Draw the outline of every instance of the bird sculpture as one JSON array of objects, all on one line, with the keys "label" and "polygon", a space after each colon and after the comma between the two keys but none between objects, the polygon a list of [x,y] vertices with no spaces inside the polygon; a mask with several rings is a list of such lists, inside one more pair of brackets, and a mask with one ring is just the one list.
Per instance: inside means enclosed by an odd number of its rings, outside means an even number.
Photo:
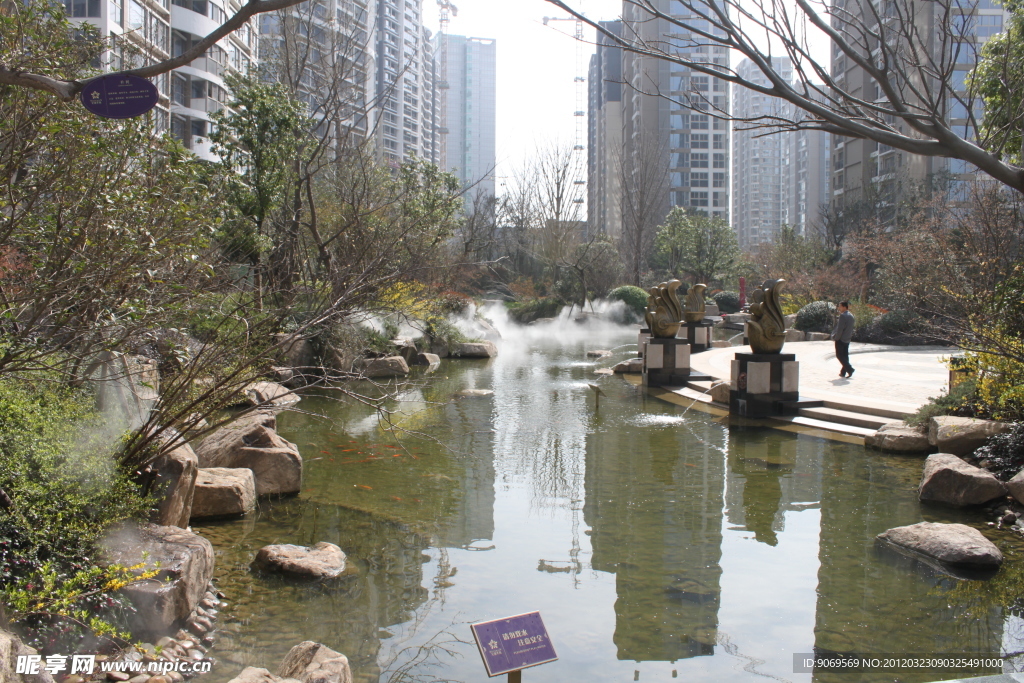
[{"label": "bird sculpture", "polygon": [[785,323],[780,304],[781,289],[786,281],[782,279],[766,280],[766,281],[752,293],[752,302],[749,308],[752,317],[748,322],[747,336],[751,351],[756,354],[780,354],[785,341]]},{"label": "bird sculpture", "polygon": [[694,284],[689,290],[686,296],[686,302],[684,314],[684,320],[689,323],[697,323],[702,322],[705,316],[705,303],[703,294],[707,287],[705,284]]},{"label": "bird sculpture", "polygon": [[683,284],[679,279],[673,279],[650,289],[645,316],[645,321],[654,338],[674,338],[683,320],[683,311],[677,295],[677,289]]}]

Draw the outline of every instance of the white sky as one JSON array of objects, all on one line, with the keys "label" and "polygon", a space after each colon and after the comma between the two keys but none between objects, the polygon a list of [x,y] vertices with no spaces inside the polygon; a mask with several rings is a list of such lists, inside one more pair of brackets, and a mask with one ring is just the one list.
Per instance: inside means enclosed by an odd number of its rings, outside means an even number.
[{"label": "white sky", "polygon": [[[565,16],[558,8],[542,0],[454,0],[459,13],[450,20],[449,34],[497,40],[497,133],[498,193],[503,178],[531,154],[537,145],[551,140],[573,144],[576,128],[576,95],[575,84],[577,47],[574,38],[575,23],[571,21],[558,21],[544,27],[542,18]],[[622,0],[578,0],[575,6],[583,9],[589,17],[602,20],[619,18]],[[438,9],[434,0],[423,0],[424,24],[434,32],[438,29]],[[583,45],[583,77],[593,50],[594,31],[584,28],[589,43]],[[586,110],[585,90],[582,109]]]}]

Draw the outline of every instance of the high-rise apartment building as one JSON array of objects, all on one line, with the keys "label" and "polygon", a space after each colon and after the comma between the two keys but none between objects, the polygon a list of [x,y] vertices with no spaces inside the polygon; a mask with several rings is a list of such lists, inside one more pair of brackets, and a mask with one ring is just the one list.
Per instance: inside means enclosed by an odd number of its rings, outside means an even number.
[{"label": "high-rise apartment building", "polygon": [[437,92],[435,85],[436,69],[434,43],[431,39],[431,32],[422,25],[422,0],[376,0],[376,38],[375,45],[377,61],[376,100],[380,103],[381,123],[378,136],[380,153],[383,159],[393,164],[414,157],[438,164],[438,121],[436,116]]},{"label": "high-rise apartment building", "polygon": [[[793,131],[774,130],[737,123],[733,135],[733,225],[741,248],[750,249],[762,242],[770,242],[784,224],[793,227],[799,235],[812,235],[817,227],[822,206],[827,203],[829,135],[818,131],[807,130]],[[749,89],[737,87],[733,91],[733,114],[740,119],[755,119],[762,116],[776,116],[791,119],[800,114],[789,103]],[[756,84],[768,86],[768,80],[757,66],[749,60],[744,60],[735,68],[740,77]],[[772,67],[784,80],[793,81],[792,63],[788,57],[772,58]]]},{"label": "high-rise apartment building", "polygon": [[[972,179],[974,168],[960,160],[915,155],[869,140],[833,136],[832,152],[832,204],[838,208],[868,197],[878,207],[892,206],[904,182],[922,183],[937,175],[949,173],[953,179],[965,180]],[[941,63],[939,51],[955,49],[957,57],[951,80],[955,90],[962,95],[966,90],[965,78],[975,64],[980,47],[988,38],[1002,31],[1007,14],[998,0],[979,0],[946,8],[953,12],[951,36],[942,28],[939,5],[922,5],[914,15],[914,35],[922,37],[928,44],[915,46],[919,53]],[[831,75],[846,91],[870,101],[882,96],[876,82],[861,68],[836,47],[832,47]],[[958,134],[971,136],[965,105],[950,97],[946,116]],[[869,0],[835,0],[856,16],[866,15],[861,4]],[[982,104],[978,98],[973,105],[980,111]]]},{"label": "high-rise apartment building", "polygon": [[[111,40],[112,48],[98,66],[107,70],[118,70],[131,67],[130,58],[140,65],[179,55],[214,30],[241,7],[239,0],[92,0],[63,0],[67,13],[72,20],[94,24],[103,38]],[[257,59],[257,33],[255,17],[220,41],[202,56],[189,64],[153,79],[161,94],[158,104],[152,115],[156,131],[170,130],[188,148],[205,158],[212,158],[208,137],[210,130],[210,114],[220,109],[228,97],[223,77],[230,70],[246,71]]]},{"label": "high-rise apartment building", "polygon": [[[592,221],[609,233],[619,229],[624,235],[639,228],[652,232],[674,205],[729,220],[729,123],[711,115],[716,110],[724,115],[729,111],[728,82],[662,59],[614,49],[607,44],[599,49],[600,59],[592,63],[590,93],[590,150],[588,168]],[[711,46],[665,19],[655,18],[635,3],[624,3],[621,27],[623,35],[636,36],[636,40],[662,44],[665,50],[708,65],[729,66],[725,48]],[[715,30],[708,22],[687,12],[678,2],[655,0],[657,9],[707,32]],[[627,212],[622,198],[635,197],[640,188],[653,185],[665,188],[645,203],[657,204],[655,208],[634,206]],[[622,88],[617,91],[607,88],[617,70],[614,60],[620,59]],[[621,139],[613,131],[615,117],[621,116]],[[614,102],[614,97],[621,97],[621,114]],[[665,175],[664,182],[653,178]]]},{"label": "high-rise apartment building", "polygon": [[438,75],[438,81],[444,85],[439,88],[439,97],[446,97],[445,121],[438,124],[445,127],[444,157],[440,164],[443,169],[456,173],[465,188],[472,188],[467,193],[467,203],[471,203],[475,196],[495,196],[496,134],[496,114],[497,50],[495,40],[446,34],[443,47],[446,51],[445,66],[447,73]]},{"label": "high-rise apartment building", "polygon": [[[601,234],[618,241],[622,233],[621,195],[622,191],[621,164],[623,125],[622,114],[622,51],[606,35],[598,33],[596,53],[590,59],[588,74],[588,230],[590,235]],[[602,27],[618,37],[622,35],[622,21],[601,22]]]}]

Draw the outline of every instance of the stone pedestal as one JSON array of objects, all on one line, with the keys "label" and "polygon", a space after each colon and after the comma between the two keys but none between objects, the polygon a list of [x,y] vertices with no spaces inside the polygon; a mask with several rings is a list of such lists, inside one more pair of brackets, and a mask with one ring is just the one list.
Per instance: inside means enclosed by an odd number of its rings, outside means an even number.
[{"label": "stone pedestal", "polygon": [[[730,395],[730,414],[748,417],[766,417],[776,415],[795,414],[800,407],[808,407],[799,399],[799,367],[794,354],[767,354],[737,353],[732,363]],[[807,402],[817,404],[821,402]]]},{"label": "stone pedestal", "polygon": [[698,323],[685,322],[681,325],[677,334],[677,338],[683,340],[690,345],[692,354],[705,351],[711,347],[714,323],[706,319]]},{"label": "stone pedestal", "polygon": [[688,381],[710,381],[712,377],[690,370],[690,345],[680,338],[651,338],[647,340],[644,351],[643,384],[647,386],[685,386]]},{"label": "stone pedestal", "polygon": [[641,328],[638,335],[638,351],[637,353],[639,358],[644,358],[645,344],[652,336],[651,330],[648,328]]}]

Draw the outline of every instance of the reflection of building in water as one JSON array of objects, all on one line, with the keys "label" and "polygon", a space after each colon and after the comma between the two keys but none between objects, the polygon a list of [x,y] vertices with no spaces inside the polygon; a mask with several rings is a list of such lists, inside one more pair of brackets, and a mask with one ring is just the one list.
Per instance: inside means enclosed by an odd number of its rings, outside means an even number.
[{"label": "reflection of building in water", "polygon": [[488,424],[492,408],[490,399],[470,399],[456,402],[445,409],[446,420],[461,437],[454,442],[452,457],[458,461],[459,482],[456,488],[458,497],[452,508],[439,523],[437,531],[437,545],[441,547],[467,547],[475,541],[493,538],[494,530],[495,475],[492,436],[489,430],[481,430],[480,425]]},{"label": "reflection of building in water", "polygon": [[[857,447],[821,442],[822,471],[821,516],[814,648],[823,653],[845,652],[911,654],[971,653],[998,654],[1002,635],[1002,617],[997,607],[958,606],[956,595],[948,592],[958,581],[939,574],[919,562],[875,546],[875,536],[889,528],[914,523],[923,515],[929,519],[934,511],[917,502],[916,489],[920,475],[920,462],[865,451]],[[843,683],[850,680],[849,674],[815,672],[814,680],[823,683]],[[954,521],[956,512],[944,510],[940,521]],[[894,680],[892,674],[859,680]],[[932,680],[939,677],[934,675],[913,680]]]},{"label": "reflection of building in water", "polygon": [[728,436],[721,426],[695,417],[682,425],[649,428],[637,440],[613,429],[588,436],[587,448],[585,521],[591,528],[592,568],[616,574],[616,626],[614,638],[620,660],[667,661],[713,654],[717,636],[720,590],[724,460],[722,452]]},{"label": "reflection of building in water", "polygon": [[785,512],[807,508],[820,500],[821,488],[820,452],[822,442],[817,439],[805,439],[766,429],[764,440],[744,439],[741,446],[735,442],[730,444],[728,463],[729,470],[726,500],[726,512],[728,523],[735,528],[744,528],[754,533],[755,540],[774,546],[777,544],[777,533],[784,531]]}]

